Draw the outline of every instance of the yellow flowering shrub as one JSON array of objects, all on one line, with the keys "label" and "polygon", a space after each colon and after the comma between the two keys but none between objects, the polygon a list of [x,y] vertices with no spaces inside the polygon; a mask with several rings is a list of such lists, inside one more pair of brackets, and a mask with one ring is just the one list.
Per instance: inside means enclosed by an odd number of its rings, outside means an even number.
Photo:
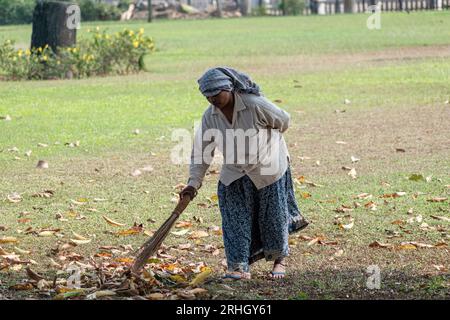
[{"label": "yellow flowering shrub", "polygon": [[154,51],[154,43],[151,37],[145,36],[142,27],[138,32],[128,29],[112,34],[107,34],[106,31],[101,32],[98,27],[93,31],[88,30],[89,36],[80,40],[75,47],[59,48],[56,53],[47,45],[41,48],[21,49],[16,50],[12,41],[8,40],[0,45],[0,76],[9,80],[44,79],[58,79],[70,77],[81,78],[100,75],[117,74],[126,74],[138,72],[144,69],[144,57]]}]

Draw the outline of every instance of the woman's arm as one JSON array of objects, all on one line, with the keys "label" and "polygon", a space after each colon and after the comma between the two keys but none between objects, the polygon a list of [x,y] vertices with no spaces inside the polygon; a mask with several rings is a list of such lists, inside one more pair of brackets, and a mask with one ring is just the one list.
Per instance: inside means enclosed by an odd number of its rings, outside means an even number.
[{"label": "woman's arm", "polygon": [[188,182],[188,186],[193,186],[197,191],[201,186],[206,172],[209,167],[214,156],[215,144],[213,138],[204,140],[205,136],[204,134],[209,128],[204,115],[202,119],[201,127],[196,131],[192,150],[191,155],[190,171],[190,176]]},{"label": "woman's arm", "polygon": [[274,129],[278,129],[281,133],[285,132],[288,128],[290,123],[290,114],[280,108],[266,98],[262,96],[260,96],[257,101],[256,106],[256,111],[258,119],[262,124],[266,126]]}]

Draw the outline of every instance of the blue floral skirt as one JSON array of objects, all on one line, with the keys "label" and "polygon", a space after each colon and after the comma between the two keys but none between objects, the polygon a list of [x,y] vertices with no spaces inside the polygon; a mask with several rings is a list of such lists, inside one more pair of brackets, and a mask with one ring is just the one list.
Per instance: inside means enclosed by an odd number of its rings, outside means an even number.
[{"label": "blue floral skirt", "polygon": [[250,178],[246,175],[227,186],[219,181],[218,188],[219,207],[221,212],[223,236],[226,257],[229,271],[238,271],[249,272],[249,265],[258,260],[264,258],[269,261],[288,256],[289,252],[288,238],[290,234],[302,229],[304,221],[302,217],[295,198],[290,168],[288,168],[284,175],[274,183],[259,190],[255,186]]}]

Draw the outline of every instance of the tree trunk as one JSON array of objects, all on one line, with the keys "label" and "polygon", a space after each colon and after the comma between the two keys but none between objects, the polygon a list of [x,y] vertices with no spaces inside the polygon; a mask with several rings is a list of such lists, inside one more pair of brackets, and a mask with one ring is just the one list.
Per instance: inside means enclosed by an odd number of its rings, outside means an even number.
[{"label": "tree trunk", "polygon": [[354,13],[354,0],[344,0],[344,12],[347,13]]},{"label": "tree trunk", "polygon": [[284,0],[282,0],[282,14],[284,17],[287,13],[286,6],[286,1]]},{"label": "tree trunk", "polygon": [[76,32],[80,16],[79,17],[80,11],[78,5],[65,2],[59,2],[47,1],[49,2],[38,1],[33,14],[33,24],[32,31],[31,48],[38,48],[47,45],[56,53],[59,47],[68,47],[76,45]]},{"label": "tree trunk", "polygon": [[251,14],[251,0],[240,0],[240,9],[241,13],[243,16],[247,16],[247,15]]},{"label": "tree trunk", "polygon": [[341,13],[340,6],[340,0],[336,0],[335,3],[335,13]]},{"label": "tree trunk", "polygon": [[148,0],[148,22],[151,23],[153,19],[152,5],[151,0]]},{"label": "tree trunk", "polygon": [[218,17],[222,17],[222,9],[220,0],[216,0],[217,14]]}]

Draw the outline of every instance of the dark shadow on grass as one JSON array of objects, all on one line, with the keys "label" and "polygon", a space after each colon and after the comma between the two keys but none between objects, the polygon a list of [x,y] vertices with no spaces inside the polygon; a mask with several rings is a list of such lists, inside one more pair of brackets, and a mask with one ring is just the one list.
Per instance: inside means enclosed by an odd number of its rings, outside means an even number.
[{"label": "dark shadow on grass", "polygon": [[368,278],[375,273],[360,269],[332,270],[328,269],[314,272],[291,271],[284,280],[273,280],[260,274],[248,281],[226,282],[215,278],[207,287],[212,291],[212,298],[219,299],[272,299],[295,300],[322,299],[422,299],[450,299],[450,273],[432,274],[418,274],[395,269],[381,271],[380,287],[372,289],[368,288],[368,283],[377,286],[373,278]]}]

